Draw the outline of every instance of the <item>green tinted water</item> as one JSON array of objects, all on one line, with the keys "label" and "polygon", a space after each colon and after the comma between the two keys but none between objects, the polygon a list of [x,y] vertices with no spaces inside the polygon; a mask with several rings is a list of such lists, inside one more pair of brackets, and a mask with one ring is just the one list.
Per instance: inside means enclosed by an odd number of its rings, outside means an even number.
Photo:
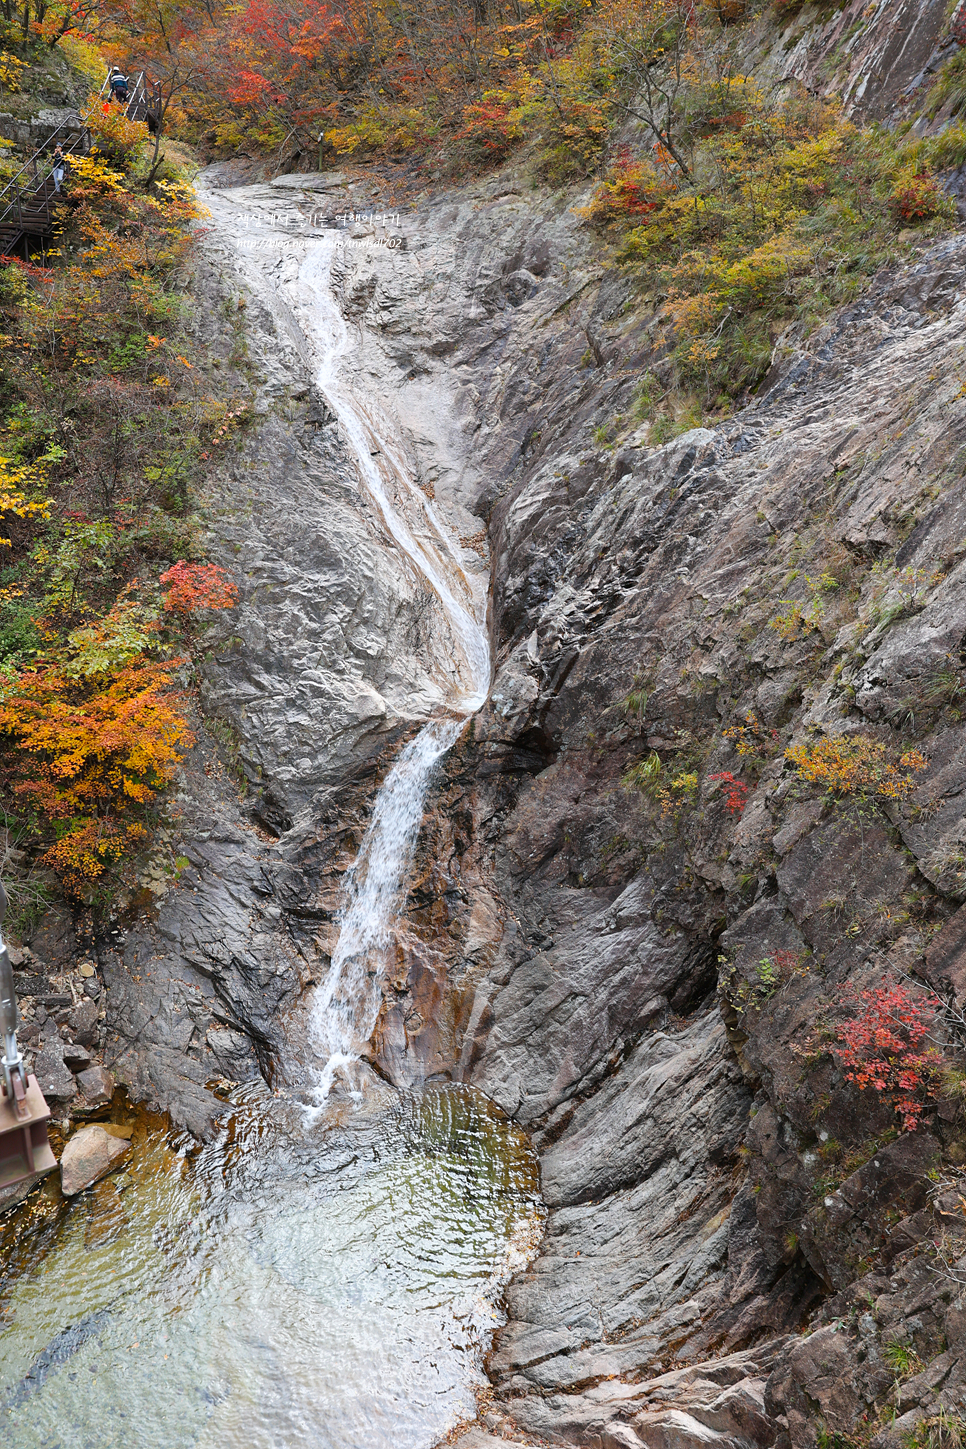
[{"label": "green tinted water", "polygon": [[7,1273],[0,1351],[0,1431],[16,1449],[182,1449],[280,1449],[308,1445],[331,1449],[427,1449],[462,1418],[473,1417],[483,1351],[500,1317],[497,1304],[509,1274],[521,1267],[540,1234],[536,1164],[528,1142],[473,1090],[453,1086],[403,1098],[386,1091],[374,1106],[338,1113],[309,1128],[297,1108],[259,1093],[236,1094],[220,1137],[204,1147],[141,1124],[134,1130],[134,1158],[128,1170],[65,1204],[53,1184],[32,1210],[8,1221],[0,1248]]}]

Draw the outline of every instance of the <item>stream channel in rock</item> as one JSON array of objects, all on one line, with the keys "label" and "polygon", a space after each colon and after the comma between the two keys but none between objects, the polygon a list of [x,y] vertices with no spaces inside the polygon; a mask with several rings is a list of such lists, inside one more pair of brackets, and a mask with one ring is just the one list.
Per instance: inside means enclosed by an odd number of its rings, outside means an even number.
[{"label": "stream channel in rock", "polygon": [[[435,767],[488,696],[490,669],[484,598],[463,566],[461,548],[407,471],[405,451],[375,400],[353,395],[340,380],[340,362],[352,341],[328,283],[340,239],[325,230],[302,246],[299,273],[275,299],[278,314],[315,358],[316,388],[336,417],[355,462],[361,491],[420,582],[431,590],[435,651],[427,672],[434,686],[416,704],[422,728],[399,749],[381,787],[355,865],[346,875],[338,939],[327,975],[307,1004],[308,1025],[284,1072],[300,1086],[289,1095],[251,1086],[233,1090],[218,1134],[207,1143],[135,1126],[138,1150],[127,1174],[100,1184],[90,1200],[58,1205],[50,1230],[56,1239],[39,1269],[15,1282],[6,1311],[16,1330],[2,1338],[2,1403],[16,1418],[20,1449],[122,1445],[286,1446],[307,1443],[341,1449],[426,1449],[476,1410],[474,1397],[505,1285],[536,1247],[541,1221],[538,1170],[529,1140],[473,1087],[435,1083],[402,1091],[385,1083],[361,1057],[379,1013],[382,981],[394,949],[393,929]],[[230,194],[208,196],[217,229],[237,233],[240,213]],[[253,233],[280,244],[267,215]]]}]

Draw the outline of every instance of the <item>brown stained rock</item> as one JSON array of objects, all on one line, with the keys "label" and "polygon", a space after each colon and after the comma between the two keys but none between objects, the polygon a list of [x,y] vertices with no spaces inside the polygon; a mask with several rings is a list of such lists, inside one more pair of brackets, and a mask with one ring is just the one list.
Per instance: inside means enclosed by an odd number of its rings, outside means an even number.
[{"label": "brown stained rock", "polygon": [[962,907],[947,923],[931,943],[925,955],[924,972],[928,981],[938,991],[952,993],[959,1008],[966,1002],[966,907]]},{"label": "brown stained rock", "polygon": [[939,1144],[926,1130],[905,1134],[875,1153],[874,1157],[842,1184],[838,1192],[854,1212],[871,1221],[889,1205],[900,1201],[906,1211],[917,1211],[926,1200],[928,1182],[927,1173],[938,1165],[940,1158]]},{"label": "brown stained rock", "polygon": [[119,1167],[132,1154],[130,1143],[109,1133],[98,1124],[83,1128],[69,1139],[60,1161],[62,1189],[65,1196],[74,1196]]},{"label": "brown stained rock", "polygon": [[372,1039],[372,1055],[388,1078],[397,1086],[406,1087],[445,1071],[458,1051],[459,1032],[452,1016],[461,1003],[457,994],[447,990],[445,962],[432,959],[417,940],[414,949],[399,948],[405,974],[396,990],[386,992],[383,1010]]},{"label": "brown stained rock", "polygon": [[849,1338],[834,1328],[827,1326],[806,1337],[792,1340],[782,1353],[768,1381],[764,1409],[773,1417],[780,1413],[787,1418],[789,1442],[794,1449],[814,1446],[813,1414],[817,1406],[828,1429],[832,1432],[847,1433],[862,1404],[854,1382],[854,1364]]},{"label": "brown stained rock", "polygon": [[749,1376],[726,1388],[708,1404],[693,1410],[695,1417],[710,1427],[758,1446],[762,1449],[771,1444],[775,1428],[765,1413],[764,1403],[765,1379]]},{"label": "brown stained rock", "polygon": [[112,1099],[115,1088],[115,1079],[102,1065],[94,1065],[79,1074],[77,1081],[86,1107],[94,1107],[108,1104]]},{"label": "brown stained rock", "polygon": [[883,1261],[889,1265],[901,1254],[914,1247],[930,1234],[933,1226],[933,1215],[927,1210],[920,1210],[901,1220],[890,1233],[887,1245],[883,1250]]},{"label": "brown stained rock", "polygon": [[472,1427],[454,1441],[453,1449],[527,1449],[525,1440],[513,1437],[508,1439],[502,1435],[497,1437],[478,1427]]},{"label": "brown stained rock", "polygon": [[[923,747],[929,767],[916,776],[917,786],[900,812],[899,825],[904,841],[917,858],[921,872],[942,891],[962,900],[966,887],[966,725],[960,724],[933,733]],[[961,602],[959,607],[947,607],[950,630],[962,632],[964,611]],[[927,684],[930,673],[946,665],[946,658],[941,656],[926,666],[918,665]],[[921,659],[923,651],[920,647],[916,658]]]},{"label": "brown stained rock", "polygon": [[840,940],[846,927],[855,919],[864,919],[902,894],[914,877],[914,866],[892,841],[886,827],[845,815],[809,832],[792,847],[777,869],[777,878],[797,923],[816,950],[826,950]]},{"label": "brown stained rock", "polygon": [[800,838],[820,820],[825,808],[825,801],[804,801],[790,810],[782,826],[773,836],[772,846],[777,855],[786,855]]},{"label": "brown stained rock", "polygon": [[817,1272],[837,1289],[844,1288],[854,1275],[854,1263],[858,1257],[889,1245],[883,1215],[894,1206],[915,1214],[926,1202],[928,1181],[927,1173],[940,1163],[938,1142],[925,1130],[905,1134],[875,1153],[873,1157],[824,1199],[822,1204],[812,1209],[802,1225],[801,1242],[803,1250]]},{"label": "brown stained rock", "polygon": [[805,942],[790,913],[778,897],[767,897],[741,914],[720,938],[721,949],[729,952],[739,973],[755,965],[765,952],[783,950],[798,954],[804,952]]},{"label": "brown stained rock", "polygon": [[765,1379],[746,1376],[709,1399],[707,1392],[711,1385],[706,1383],[697,1392],[684,1390],[682,1397],[688,1408],[674,1407],[661,1412],[650,1411],[634,1419],[633,1428],[640,1442],[652,1449],[710,1449],[714,1445],[727,1446],[730,1441],[765,1449],[774,1442],[774,1425],[764,1411]]}]

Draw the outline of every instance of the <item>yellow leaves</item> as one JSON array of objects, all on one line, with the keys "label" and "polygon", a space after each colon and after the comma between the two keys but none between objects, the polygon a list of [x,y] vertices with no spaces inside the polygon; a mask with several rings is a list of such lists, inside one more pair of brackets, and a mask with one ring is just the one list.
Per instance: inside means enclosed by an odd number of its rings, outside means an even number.
[{"label": "yellow leaves", "polygon": [[666,785],[657,790],[657,798],[661,806],[662,818],[666,819],[694,802],[698,791],[699,777],[697,771],[681,772]]},{"label": "yellow leaves", "polygon": [[927,768],[928,760],[916,749],[898,753],[880,740],[862,735],[841,735],[790,748],[785,753],[785,758],[796,767],[801,778],[807,782],[823,786],[833,795],[860,795],[888,799],[904,799],[916,786],[912,775]]},{"label": "yellow leaves", "polygon": [[[46,481],[46,468],[43,460],[36,464],[15,464],[11,458],[0,456],[0,515],[11,514],[20,518],[39,517],[48,518],[53,499],[30,497],[27,491],[42,487]],[[0,537],[0,545],[10,547],[12,539]]]},{"label": "yellow leaves", "polygon": [[726,289],[760,297],[775,284],[808,269],[812,260],[812,248],[789,233],[782,233],[768,239],[764,244],[748,254],[726,270],[723,280]]},{"label": "yellow leaves", "polygon": [[21,87],[20,83],[24,71],[28,64],[9,51],[3,49],[0,53],[0,82],[5,90],[12,92],[18,92]]},{"label": "yellow leaves", "polygon": [[780,157],[779,166],[788,178],[798,181],[813,181],[821,176],[825,169],[838,160],[850,128],[843,124],[818,136],[801,142]]},{"label": "yellow leaves", "polygon": [[0,513],[12,512],[17,516],[22,518],[37,514],[48,518],[51,500],[33,501],[28,500],[25,495],[19,492],[11,492],[5,489],[0,484]]},{"label": "yellow leaves", "polygon": [[[325,142],[339,155],[352,155],[360,146],[367,137],[356,126],[336,127],[325,132]],[[378,145],[382,140],[382,135],[377,131],[378,141],[373,135],[370,127],[369,137]]]},{"label": "yellow leaves", "polygon": [[80,155],[71,157],[71,168],[73,177],[79,178],[85,189],[89,187],[103,195],[122,195],[124,191],[124,174],[109,165],[95,153],[86,156]]},{"label": "yellow leaves", "polygon": [[157,190],[162,194],[164,211],[170,220],[176,220],[179,225],[183,225],[192,220],[209,217],[211,212],[199,203],[194,188],[189,181],[162,180],[155,183]]}]

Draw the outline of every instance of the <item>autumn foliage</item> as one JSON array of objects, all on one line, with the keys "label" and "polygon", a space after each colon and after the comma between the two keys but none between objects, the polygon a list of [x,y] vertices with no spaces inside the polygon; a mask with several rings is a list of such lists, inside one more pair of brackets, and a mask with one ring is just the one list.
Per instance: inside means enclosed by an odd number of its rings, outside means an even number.
[{"label": "autumn foliage", "polygon": [[830,794],[844,796],[852,795],[893,800],[904,799],[915,787],[914,775],[928,767],[928,761],[919,750],[896,751],[878,739],[856,734],[823,738],[816,742],[792,747],[786,751],[785,758],[796,767],[800,777],[808,783],[823,786]]},{"label": "autumn foliage", "polygon": [[843,988],[839,1001],[854,1014],[838,1027],[836,1054],[845,1071],[845,1079],[865,1090],[872,1090],[889,1097],[906,1130],[916,1130],[928,1103],[936,1097],[943,1062],[940,1051],[929,1042],[940,1003],[935,997],[893,982],[860,992],[850,985]]},{"label": "autumn foliage", "polygon": [[200,387],[182,271],[199,211],[190,186],[177,174],[146,175],[147,128],[110,105],[92,117],[94,149],[73,158],[62,242],[43,266],[5,259],[0,269],[0,299],[4,314],[0,435],[0,823],[17,834],[32,870],[56,875],[69,895],[89,901],[105,898],[136,852],[149,846],[165,790],[193,737],[186,716],[190,623],[196,610],[230,608],[238,593],[223,570],[196,560],[200,552],[191,487],[214,452],[228,448],[248,415],[248,403],[232,395],[210,396]]},{"label": "autumn foliage", "polygon": [[220,610],[234,606],[238,598],[238,590],[225,571],[217,565],[203,564],[191,564],[182,560],[160,576],[164,610],[186,617],[202,610]]},{"label": "autumn foliage", "polygon": [[908,224],[913,224],[931,219],[940,212],[945,196],[935,179],[927,174],[913,174],[898,181],[892,192],[891,205],[897,219]]},{"label": "autumn foliage", "polygon": [[40,830],[55,837],[45,852],[44,861],[58,872],[68,889],[76,893],[100,878],[109,864],[145,837],[143,812],[167,782],[192,737],[170,684],[177,661],[157,662],[140,657],[91,681],[72,677],[57,663],[22,672],[4,691],[0,707],[0,732],[14,748],[5,754],[6,783],[14,801],[37,819]]},{"label": "autumn foliage", "polygon": [[709,776],[709,782],[720,782],[724,796],[725,806],[730,815],[739,816],[743,813],[747,799],[749,789],[748,785],[736,778],[732,772],[724,771],[715,773]]}]

